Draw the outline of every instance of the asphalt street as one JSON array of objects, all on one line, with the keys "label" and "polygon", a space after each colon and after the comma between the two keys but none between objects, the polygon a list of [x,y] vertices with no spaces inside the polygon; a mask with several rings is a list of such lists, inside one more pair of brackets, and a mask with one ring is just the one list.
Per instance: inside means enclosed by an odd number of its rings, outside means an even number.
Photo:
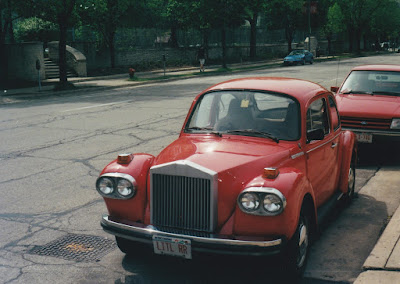
[{"label": "asphalt street", "polygon": [[[99,90],[92,88],[52,96],[38,97],[31,96],[15,97],[15,101],[0,105],[0,192],[0,283],[219,283],[224,282],[279,283],[282,272],[273,260],[207,256],[202,255],[192,261],[155,256],[146,251],[127,257],[116,248],[113,237],[102,231],[99,222],[106,209],[101,198],[94,189],[96,179],[102,168],[119,154],[128,152],[157,154],[177,137],[191,102],[197,93],[215,83],[234,78],[254,76],[279,76],[300,78],[316,82],[328,88],[339,84],[353,66],[368,63],[400,63],[400,57],[396,54],[383,56],[366,57],[317,63],[312,65],[269,68],[217,76],[199,77],[182,80],[113,89]],[[400,203],[400,193],[386,190],[382,181],[387,175],[400,176],[400,150],[391,144],[375,147],[363,147],[357,172],[356,189],[358,195],[352,204],[330,219],[312,248],[303,283],[352,283],[362,271],[362,265],[370,253],[388,221]],[[92,251],[91,256],[84,258],[82,253]]]}]

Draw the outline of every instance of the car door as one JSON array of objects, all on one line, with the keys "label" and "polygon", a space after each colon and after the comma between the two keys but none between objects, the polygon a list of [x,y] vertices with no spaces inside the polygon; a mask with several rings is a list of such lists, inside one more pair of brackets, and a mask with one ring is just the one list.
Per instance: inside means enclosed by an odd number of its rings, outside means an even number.
[{"label": "car door", "polygon": [[338,141],[331,127],[330,122],[327,97],[325,96],[320,96],[312,101],[308,106],[306,116],[307,120],[306,125],[306,131],[308,132],[319,129],[323,130],[324,136],[322,140],[315,140],[307,141],[306,147],[307,165],[307,175],[313,187],[317,205],[319,206],[329,199],[336,187],[337,169],[337,163],[336,159],[338,147]]}]

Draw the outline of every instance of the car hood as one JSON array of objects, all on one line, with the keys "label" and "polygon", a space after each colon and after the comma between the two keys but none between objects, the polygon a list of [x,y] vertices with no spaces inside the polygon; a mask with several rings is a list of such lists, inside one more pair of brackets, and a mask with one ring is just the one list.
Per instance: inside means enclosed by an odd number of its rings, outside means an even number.
[{"label": "car hood", "polygon": [[202,135],[199,137],[193,137],[199,135],[194,135],[189,137],[182,137],[175,141],[159,154],[156,159],[154,165],[160,165],[177,161],[183,161],[193,163],[217,173],[218,177],[218,227],[222,226],[229,218],[232,214],[237,204],[237,197],[246,185],[256,177],[261,175],[265,167],[277,166],[284,160],[288,160],[291,147],[285,146],[281,143],[277,143],[267,139],[258,139],[240,136],[241,137],[227,136],[219,137],[212,135]]},{"label": "car hood", "polygon": [[337,98],[338,109],[342,116],[367,117],[373,117],[377,118],[390,119],[394,117],[400,117],[400,97],[391,96],[375,95],[355,94],[351,94],[347,95],[339,94]]}]

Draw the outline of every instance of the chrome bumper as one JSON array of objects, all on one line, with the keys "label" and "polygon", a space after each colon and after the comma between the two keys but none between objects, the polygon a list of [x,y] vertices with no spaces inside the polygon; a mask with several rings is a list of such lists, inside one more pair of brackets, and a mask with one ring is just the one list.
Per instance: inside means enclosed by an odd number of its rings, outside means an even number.
[{"label": "chrome bumper", "polygon": [[276,254],[282,251],[285,240],[284,238],[279,238],[267,241],[247,240],[244,238],[234,239],[219,235],[212,235],[212,237],[202,237],[190,235],[171,233],[158,230],[152,226],[147,226],[143,224],[134,222],[124,223],[116,219],[106,215],[102,217],[101,225],[105,231],[113,235],[130,240],[151,245],[153,235],[187,239],[191,240],[192,250],[193,251],[222,254],[245,255],[259,256],[266,255]]}]

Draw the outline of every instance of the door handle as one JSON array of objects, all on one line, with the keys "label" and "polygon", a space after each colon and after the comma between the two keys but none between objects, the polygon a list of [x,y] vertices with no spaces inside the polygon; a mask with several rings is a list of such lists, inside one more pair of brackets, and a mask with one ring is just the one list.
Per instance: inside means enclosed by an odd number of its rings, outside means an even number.
[{"label": "door handle", "polygon": [[338,145],[339,144],[334,142],[331,144],[331,148],[336,148]]}]

